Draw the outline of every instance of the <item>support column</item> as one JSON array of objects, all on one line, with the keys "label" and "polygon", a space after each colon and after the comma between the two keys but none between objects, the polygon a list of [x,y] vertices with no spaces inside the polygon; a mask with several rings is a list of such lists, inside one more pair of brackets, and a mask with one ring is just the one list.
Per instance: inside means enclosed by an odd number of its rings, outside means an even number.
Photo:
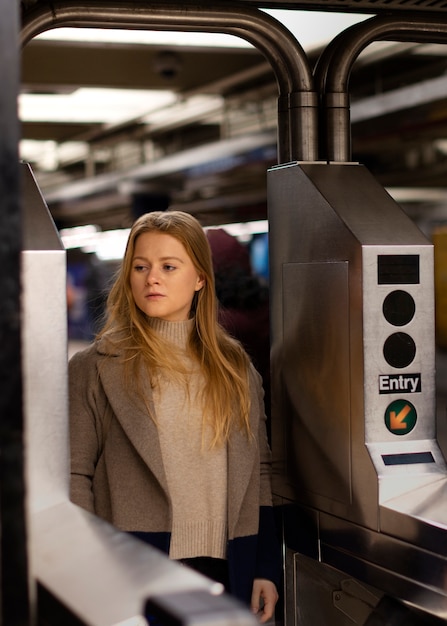
[{"label": "support column", "polygon": [[30,622],[30,606],[29,597],[24,464],[24,428],[22,394],[21,340],[20,315],[20,264],[21,242],[20,191],[18,152],[19,126],[17,114],[17,97],[19,86],[19,3],[15,0],[2,0],[0,24],[0,252],[0,485],[0,617],[2,626],[27,626]]}]

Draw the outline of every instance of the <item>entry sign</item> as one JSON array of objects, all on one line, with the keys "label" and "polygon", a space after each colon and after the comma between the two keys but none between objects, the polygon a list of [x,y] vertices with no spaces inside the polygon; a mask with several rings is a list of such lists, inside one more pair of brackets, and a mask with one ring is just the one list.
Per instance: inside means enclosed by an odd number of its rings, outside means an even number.
[{"label": "entry sign", "polygon": [[410,432],[416,424],[417,420],[417,413],[413,404],[403,399],[398,399],[389,404],[385,412],[385,424],[390,432],[397,435],[404,435]]},{"label": "entry sign", "polygon": [[391,394],[400,392],[411,393],[416,393],[421,392],[421,373],[416,373],[410,374],[385,374],[379,375],[379,394]]}]

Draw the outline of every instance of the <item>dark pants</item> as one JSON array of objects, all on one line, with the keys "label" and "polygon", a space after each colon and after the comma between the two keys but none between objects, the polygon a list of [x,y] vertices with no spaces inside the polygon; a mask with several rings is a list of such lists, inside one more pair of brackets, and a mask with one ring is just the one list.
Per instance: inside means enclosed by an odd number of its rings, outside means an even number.
[{"label": "dark pants", "polygon": [[227,560],[208,557],[197,557],[193,558],[180,559],[180,562],[211,579],[224,584],[225,590],[229,592],[229,581],[228,564]]}]

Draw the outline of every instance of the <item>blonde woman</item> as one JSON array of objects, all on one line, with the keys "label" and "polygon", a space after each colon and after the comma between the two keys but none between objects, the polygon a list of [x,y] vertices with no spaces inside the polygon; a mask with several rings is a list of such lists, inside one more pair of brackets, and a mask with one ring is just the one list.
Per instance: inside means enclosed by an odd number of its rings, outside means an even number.
[{"label": "blonde woman", "polygon": [[71,497],[74,502],[118,527],[165,551],[173,559],[178,560],[225,585],[232,594],[248,603],[263,623],[271,619],[278,596],[276,586],[279,559],[274,528],[270,480],[270,451],[267,442],[261,380],[240,344],[229,336],[217,322],[217,307],[210,249],[205,233],[197,220],[185,212],[151,212],[139,218],[131,229],[122,265],[109,295],[106,324],[91,347],[74,355],[70,362]]}]

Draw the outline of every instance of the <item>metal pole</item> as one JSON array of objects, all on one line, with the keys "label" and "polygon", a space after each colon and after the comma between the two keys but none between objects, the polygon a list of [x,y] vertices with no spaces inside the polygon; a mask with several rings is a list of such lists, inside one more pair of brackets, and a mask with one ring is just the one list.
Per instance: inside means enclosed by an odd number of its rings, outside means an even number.
[{"label": "metal pole", "polygon": [[374,17],[351,27],[342,32],[330,43],[322,54],[315,69],[315,83],[317,92],[322,94],[322,125],[325,125],[326,153],[322,157],[328,160],[345,162],[351,160],[350,120],[348,82],[352,67],[359,54],[370,44],[375,41],[403,41],[441,43],[447,43],[447,24],[438,16],[432,19],[424,19],[418,16],[404,17]]},{"label": "metal pole", "polygon": [[317,155],[318,142],[317,131],[318,120],[316,95],[313,91],[313,79],[306,54],[293,36],[281,23],[260,10],[228,4],[224,5],[200,6],[191,2],[169,3],[153,0],[149,2],[121,2],[97,0],[90,3],[67,0],[56,2],[40,2],[25,13],[22,26],[22,46],[34,36],[48,29],[65,26],[76,27],[171,30],[227,33],[245,39],[257,48],[268,59],[276,78],[279,90],[278,107],[278,157],[280,162],[295,160],[314,160]]},{"label": "metal pole", "polygon": [[20,278],[21,224],[19,196],[20,190],[20,180],[18,156],[19,124],[17,114],[17,96],[19,88],[19,49],[18,44],[19,22],[19,3],[15,0],[3,0],[0,24],[0,81],[2,85],[0,92],[0,289],[1,296],[0,317],[0,522],[1,593],[0,618],[3,626],[24,626],[29,623],[30,603],[29,599],[24,464],[24,432],[22,395]]}]

